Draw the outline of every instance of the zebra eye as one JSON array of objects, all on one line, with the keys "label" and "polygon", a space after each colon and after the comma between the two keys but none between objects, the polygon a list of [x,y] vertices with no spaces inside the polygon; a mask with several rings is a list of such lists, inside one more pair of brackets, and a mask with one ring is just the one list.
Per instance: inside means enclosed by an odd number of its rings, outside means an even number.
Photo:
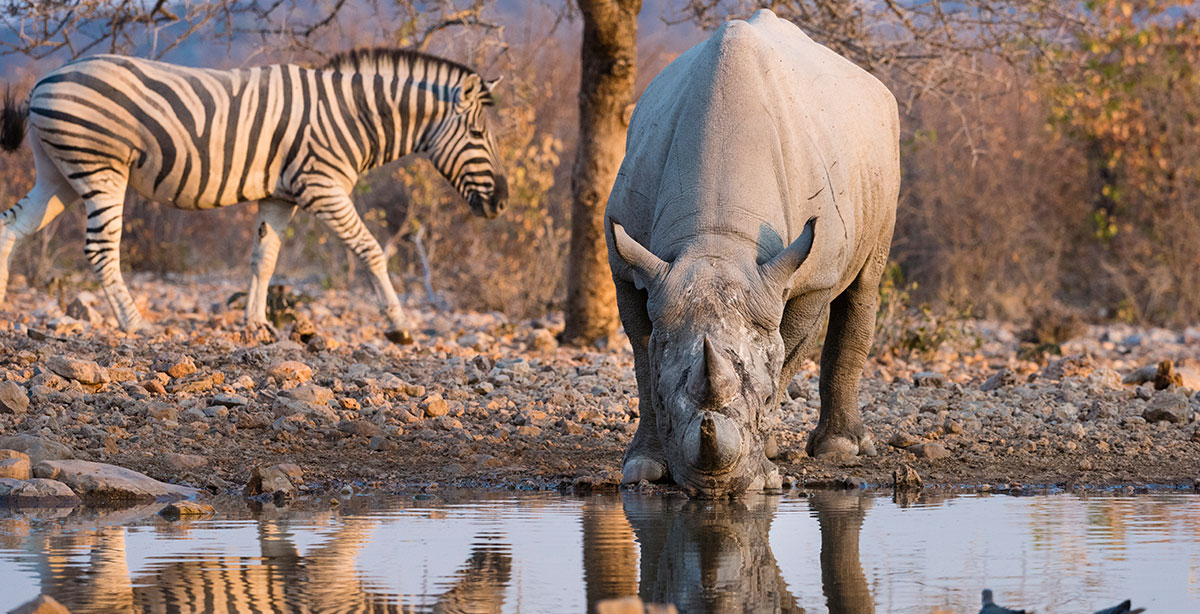
[{"label": "zebra eye", "polygon": [[481,130],[477,130],[474,129],[470,130],[470,137],[477,139],[484,139],[484,132]]}]

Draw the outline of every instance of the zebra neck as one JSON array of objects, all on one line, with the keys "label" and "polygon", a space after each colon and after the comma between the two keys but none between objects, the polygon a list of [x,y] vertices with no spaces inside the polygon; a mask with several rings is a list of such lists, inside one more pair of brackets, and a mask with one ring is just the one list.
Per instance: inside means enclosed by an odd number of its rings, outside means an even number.
[{"label": "zebra neck", "polygon": [[455,90],[447,82],[452,80],[434,71],[425,71],[398,69],[393,73],[367,76],[376,88],[383,88],[382,92],[373,92],[374,105],[359,109],[360,117],[369,116],[368,130],[374,133],[367,138],[374,145],[362,161],[364,170],[382,165],[410,154],[427,151],[429,137],[435,127],[454,108],[451,100]]}]

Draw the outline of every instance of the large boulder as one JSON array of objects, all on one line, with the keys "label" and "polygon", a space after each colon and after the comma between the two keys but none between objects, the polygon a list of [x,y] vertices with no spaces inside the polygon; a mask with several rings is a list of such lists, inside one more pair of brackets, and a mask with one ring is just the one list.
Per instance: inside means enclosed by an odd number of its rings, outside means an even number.
[{"label": "large boulder", "polygon": [[34,465],[47,460],[57,460],[74,458],[74,452],[69,446],[47,439],[26,434],[0,437],[0,449],[14,450],[23,453],[29,457],[30,462]]},{"label": "large boulder", "polygon": [[37,478],[26,480],[20,480],[5,478],[0,478],[0,501],[8,505],[23,507],[73,507],[80,503],[80,499],[67,485],[55,480]]},{"label": "large boulder", "polygon": [[32,470],[35,477],[59,480],[67,485],[86,502],[93,503],[120,501],[159,500],[175,500],[195,497],[199,491],[189,487],[164,483],[132,470],[107,464],[78,460],[57,460],[38,463]]}]

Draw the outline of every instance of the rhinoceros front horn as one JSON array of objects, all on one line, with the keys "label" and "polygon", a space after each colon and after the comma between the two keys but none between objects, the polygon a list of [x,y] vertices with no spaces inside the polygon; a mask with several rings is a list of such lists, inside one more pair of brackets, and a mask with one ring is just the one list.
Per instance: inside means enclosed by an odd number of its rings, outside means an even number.
[{"label": "rhinoceros front horn", "polygon": [[687,383],[687,392],[703,407],[716,409],[726,404],[738,392],[739,378],[731,362],[716,350],[706,334],[703,341],[703,349],[699,364],[694,367],[689,375]]},{"label": "rhinoceros front horn", "polygon": [[685,437],[685,452],[687,462],[694,468],[710,473],[726,470],[733,466],[739,457],[741,445],[741,437],[738,429],[731,420],[722,415],[706,412],[701,419],[693,422]]}]

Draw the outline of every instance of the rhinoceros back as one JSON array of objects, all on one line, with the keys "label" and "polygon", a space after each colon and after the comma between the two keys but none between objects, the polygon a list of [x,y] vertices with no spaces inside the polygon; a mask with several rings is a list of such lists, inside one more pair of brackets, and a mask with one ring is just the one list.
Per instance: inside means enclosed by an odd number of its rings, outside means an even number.
[{"label": "rhinoceros back", "polygon": [[809,217],[820,218],[812,253],[801,269],[802,291],[821,288],[844,289],[864,262],[871,246],[890,237],[899,183],[897,111],[895,101],[886,87],[864,70],[812,40],[796,26],[763,9],[748,21],[729,21],[704,42],[683,53],[654,79],[639,101],[631,121],[626,155],[608,205],[608,215],[622,223],[631,236],[670,262],[698,236],[711,232],[741,234],[758,242],[760,262],[798,237]]}]

